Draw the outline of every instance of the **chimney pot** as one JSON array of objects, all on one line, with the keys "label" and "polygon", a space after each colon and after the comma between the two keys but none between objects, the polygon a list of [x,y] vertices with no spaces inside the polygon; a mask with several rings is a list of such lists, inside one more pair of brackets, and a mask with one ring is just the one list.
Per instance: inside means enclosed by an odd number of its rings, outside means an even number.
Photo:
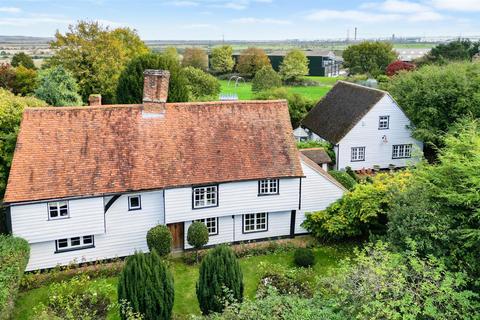
[{"label": "chimney pot", "polygon": [[100,106],[102,105],[101,96],[100,94],[91,94],[88,99],[89,106]]},{"label": "chimney pot", "polygon": [[144,71],[144,78],[143,101],[144,104],[161,103],[166,103],[168,96],[169,82],[170,76],[170,72],[166,70],[158,70],[148,69]]}]

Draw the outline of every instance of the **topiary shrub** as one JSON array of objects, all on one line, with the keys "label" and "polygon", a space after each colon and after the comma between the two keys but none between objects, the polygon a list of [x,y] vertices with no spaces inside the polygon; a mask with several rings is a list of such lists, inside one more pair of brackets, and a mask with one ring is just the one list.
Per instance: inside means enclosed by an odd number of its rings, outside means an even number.
[{"label": "topiary shrub", "polygon": [[187,233],[187,240],[188,244],[195,248],[196,252],[196,262],[198,262],[198,250],[208,243],[209,237],[208,230],[205,224],[199,221],[194,221],[189,227]]},{"label": "topiary shrub", "polygon": [[312,250],[307,248],[299,248],[295,251],[294,256],[294,261],[297,266],[302,267],[309,267],[313,266],[315,262],[315,258],[314,254]]},{"label": "topiary shrub", "polygon": [[196,285],[196,293],[200,308],[203,314],[208,314],[212,312],[222,312],[226,303],[242,302],[244,285],[242,272],[239,264],[232,249],[225,245],[220,245],[207,254],[202,261],[199,272],[199,279]]},{"label": "topiary shrub", "polygon": [[157,225],[149,230],[147,233],[147,244],[150,251],[156,251],[158,255],[162,256],[166,256],[171,252],[172,242],[172,236],[170,231],[167,226],[163,225]]},{"label": "topiary shrub", "polygon": [[257,92],[274,88],[282,87],[282,81],[280,77],[275,71],[272,67],[268,66],[257,71],[253,79],[252,84],[252,91]]},{"label": "topiary shrub", "polygon": [[332,171],[327,172],[333,177],[348,190],[350,191],[354,189],[354,188],[357,183],[355,179],[350,176],[347,172],[343,171],[330,170]]},{"label": "topiary shrub", "polygon": [[[163,319],[167,320],[171,318],[174,299],[174,289],[173,276],[165,264],[155,251],[149,254],[137,253],[127,259],[125,266],[119,277],[118,288],[118,299],[119,303],[129,303],[133,312],[142,314],[145,320],[154,320]],[[121,314],[122,319],[127,319]]]}]

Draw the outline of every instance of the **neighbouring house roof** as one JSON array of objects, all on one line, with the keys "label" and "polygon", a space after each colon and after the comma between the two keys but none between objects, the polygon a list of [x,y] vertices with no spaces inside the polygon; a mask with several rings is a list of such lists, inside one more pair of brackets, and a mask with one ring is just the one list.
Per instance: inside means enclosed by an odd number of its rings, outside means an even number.
[{"label": "neighbouring house roof", "polygon": [[8,203],[80,196],[89,196],[194,185],[275,177],[299,177],[303,174],[293,135],[286,100],[276,101],[248,101],[189,103],[170,103],[153,106],[133,105],[86,107],[54,107],[38,109],[26,109],[21,125],[4,201]]},{"label": "neighbouring house roof", "polygon": [[301,152],[300,156],[304,164],[311,168],[338,187],[342,190],[346,192],[348,192],[348,190],[334,178],[326,171],[324,170],[316,163],[303,154]]},{"label": "neighbouring house roof", "polygon": [[321,148],[311,148],[301,149],[300,152],[307,157],[316,163],[320,165],[326,163],[331,163],[332,161],[325,149],[320,147]]},{"label": "neighbouring house roof", "polygon": [[335,144],[339,142],[360,120],[369,111],[388,93],[384,91],[344,81],[338,81],[337,83],[317,105],[310,111],[301,124],[311,130],[319,136],[328,141]]}]

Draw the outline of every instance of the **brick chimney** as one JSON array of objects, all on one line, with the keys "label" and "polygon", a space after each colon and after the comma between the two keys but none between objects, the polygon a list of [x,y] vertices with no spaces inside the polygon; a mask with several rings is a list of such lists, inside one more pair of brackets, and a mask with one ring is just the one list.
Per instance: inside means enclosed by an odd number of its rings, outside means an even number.
[{"label": "brick chimney", "polygon": [[101,99],[101,95],[99,94],[91,94],[88,99],[89,106],[101,106],[102,104]]},{"label": "brick chimney", "polygon": [[170,75],[169,71],[163,70],[158,70],[148,69],[144,71],[144,78],[143,101],[144,104],[166,103],[168,96],[169,83]]}]

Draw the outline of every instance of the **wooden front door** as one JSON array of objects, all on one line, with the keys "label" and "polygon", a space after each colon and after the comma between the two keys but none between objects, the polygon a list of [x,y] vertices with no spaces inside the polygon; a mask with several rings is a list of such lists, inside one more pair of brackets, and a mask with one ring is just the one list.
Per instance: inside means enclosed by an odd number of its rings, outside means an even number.
[{"label": "wooden front door", "polygon": [[172,250],[176,251],[185,249],[184,248],[184,224],[185,223],[181,222],[180,223],[176,223],[170,224],[167,225],[172,235]]}]

